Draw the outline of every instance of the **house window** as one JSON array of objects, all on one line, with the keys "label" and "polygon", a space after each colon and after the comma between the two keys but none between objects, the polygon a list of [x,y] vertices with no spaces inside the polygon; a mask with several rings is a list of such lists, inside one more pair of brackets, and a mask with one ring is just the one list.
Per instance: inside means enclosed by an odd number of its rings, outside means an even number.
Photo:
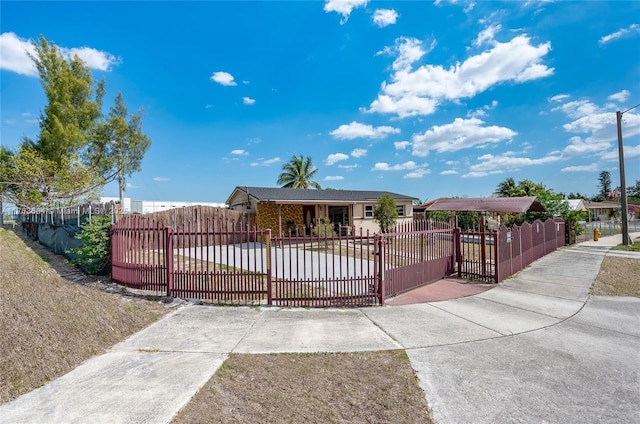
[{"label": "house window", "polygon": [[404,205],[397,205],[396,208],[397,212],[399,217],[404,217]]},{"label": "house window", "polygon": [[365,205],[365,218],[373,218],[374,214],[373,210],[375,206],[371,205]]}]

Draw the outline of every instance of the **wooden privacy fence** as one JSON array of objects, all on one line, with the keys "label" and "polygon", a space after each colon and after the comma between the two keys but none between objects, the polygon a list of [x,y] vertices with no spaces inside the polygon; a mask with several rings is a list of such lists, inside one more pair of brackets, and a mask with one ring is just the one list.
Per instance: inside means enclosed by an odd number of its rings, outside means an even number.
[{"label": "wooden privacy fence", "polygon": [[466,278],[494,282],[501,281],[564,243],[564,223],[551,221],[534,223],[487,233],[461,232],[447,224],[422,221],[403,225],[386,234],[357,234],[352,230],[328,234],[312,229],[297,229],[282,237],[272,237],[270,230],[259,230],[237,222],[205,218],[196,222],[186,222],[176,229],[144,216],[128,216],[112,226],[112,279],[120,284],[152,294],[221,303],[293,306],[357,306],[383,304],[386,298],[453,274]]}]

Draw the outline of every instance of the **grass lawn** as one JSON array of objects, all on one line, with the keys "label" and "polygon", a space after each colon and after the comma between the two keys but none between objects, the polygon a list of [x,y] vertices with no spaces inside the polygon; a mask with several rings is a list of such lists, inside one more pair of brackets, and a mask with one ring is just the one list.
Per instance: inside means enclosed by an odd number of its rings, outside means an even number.
[{"label": "grass lawn", "polygon": [[210,380],[175,418],[173,424],[222,422],[229,423],[299,423],[303,422],[326,423],[433,423],[422,391],[404,350],[382,351],[383,352],[251,355],[232,354]]},{"label": "grass lawn", "polygon": [[64,274],[74,272],[74,268],[66,264],[61,257],[50,252],[37,243],[21,239],[12,231],[0,228],[0,403],[12,400],[70,371],[92,356],[103,353],[110,347],[162,317],[167,309],[157,303],[108,293],[63,279],[53,266]]}]

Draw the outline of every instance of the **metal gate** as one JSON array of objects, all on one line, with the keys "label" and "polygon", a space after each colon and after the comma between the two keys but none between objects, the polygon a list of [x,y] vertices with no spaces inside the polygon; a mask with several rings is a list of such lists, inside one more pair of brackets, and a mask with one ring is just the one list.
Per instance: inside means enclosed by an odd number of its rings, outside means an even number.
[{"label": "metal gate", "polygon": [[395,232],[382,234],[379,243],[382,288],[381,299],[395,295],[443,278],[455,272],[456,240],[456,230],[448,224],[428,221],[416,221],[404,227],[396,227]]}]

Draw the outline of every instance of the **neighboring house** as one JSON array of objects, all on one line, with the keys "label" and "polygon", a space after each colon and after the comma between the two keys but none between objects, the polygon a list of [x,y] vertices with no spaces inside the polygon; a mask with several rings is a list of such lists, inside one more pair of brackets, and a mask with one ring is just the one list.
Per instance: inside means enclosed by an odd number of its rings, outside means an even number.
[{"label": "neighboring house", "polygon": [[378,198],[388,193],[396,202],[399,217],[397,223],[412,221],[413,217],[412,203],[416,198],[404,195],[383,191],[328,190],[254,187],[243,187],[237,186],[226,201],[229,208],[246,213],[253,216],[251,220],[261,229],[271,229],[274,234],[285,234],[288,229],[308,227],[323,222],[345,226],[354,227],[357,233],[361,231],[379,232],[379,226],[372,214]]},{"label": "neighboring house", "polygon": [[621,209],[620,203],[614,202],[610,202],[606,201],[600,202],[584,201],[584,205],[589,213],[589,221],[600,221],[611,220],[614,213],[619,213]]},{"label": "neighboring house", "polygon": [[584,202],[586,202],[582,199],[570,199],[566,201],[568,202],[570,211],[587,211],[587,209]]}]

